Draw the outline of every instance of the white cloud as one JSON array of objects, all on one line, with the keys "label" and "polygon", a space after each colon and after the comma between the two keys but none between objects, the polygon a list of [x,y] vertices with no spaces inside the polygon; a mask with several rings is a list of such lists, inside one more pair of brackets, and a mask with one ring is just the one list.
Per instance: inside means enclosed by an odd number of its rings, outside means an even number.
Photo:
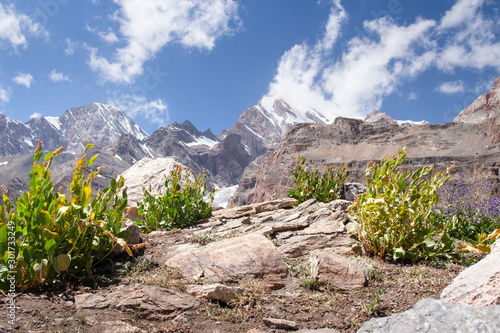
[{"label": "white cloud", "polygon": [[152,58],[166,45],[172,43],[178,43],[184,46],[208,50],[213,48],[217,39],[234,31],[232,23],[239,24],[238,5],[235,0],[185,0],[180,2],[176,0],[114,0],[120,9],[113,16],[120,26],[120,32],[127,44],[124,48],[117,48],[112,61],[99,55],[97,48],[91,48],[89,63],[92,70],[98,72],[103,80],[115,82],[130,82],[137,76],[143,73],[143,63]]},{"label": "white cloud", "polygon": [[43,115],[40,113],[36,112],[30,115],[30,119],[39,118],[41,118]]},{"label": "white cloud", "polygon": [[110,31],[106,33],[102,32],[99,32],[99,36],[105,41],[109,43],[114,43],[118,41],[118,37],[112,32]]},{"label": "white cloud", "polygon": [[484,0],[458,0],[456,4],[448,11],[445,14],[442,18],[440,24],[440,28],[445,29],[456,27],[474,18],[478,9],[484,2]]},{"label": "white cloud", "polygon": [[[384,17],[365,21],[363,25],[365,35],[349,39],[340,56],[333,57],[331,51],[340,34],[348,17],[338,0],[332,0],[332,9],[322,37],[313,45],[305,44],[295,45],[283,54],[273,80],[270,84],[266,97],[284,99],[291,107],[303,112],[312,107],[331,119],[338,115],[355,117],[363,116],[374,109],[381,109],[385,97],[396,92],[398,87],[406,81],[411,80],[430,68],[446,71],[453,71],[456,67],[481,69],[492,66],[500,71],[500,40],[495,34],[499,25],[481,12],[484,0],[458,0],[439,22],[418,17],[414,23],[399,25],[388,17]],[[450,93],[466,88],[450,84],[439,87],[441,92]],[[411,100],[419,96],[415,93],[410,93],[406,97]]]},{"label": "white cloud", "polygon": [[25,34],[31,34],[35,36],[43,35],[47,36],[48,34],[44,28],[39,24],[34,22],[26,15],[17,13],[14,7],[14,4],[4,5],[0,3],[0,43],[3,41],[7,41],[16,51],[18,47],[26,48],[28,44]]},{"label": "white cloud", "polygon": [[7,90],[6,90],[1,87],[0,88],[0,103],[3,104],[7,103],[9,102],[11,93]]},{"label": "white cloud", "polygon": [[63,73],[59,72],[57,72],[54,68],[49,75],[49,77],[53,82],[70,81],[71,81],[68,75],[64,75]]},{"label": "white cloud", "polygon": [[492,66],[500,70],[500,41],[496,38],[497,34],[498,24],[497,19],[487,19],[480,10],[485,1],[483,0],[458,0],[456,4],[445,14],[441,21],[439,28],[439,34],[446,36],[446,42],[438,56],[437,63],[438,68],[447,71],[452,71],[457,67],[483,69],[488,66]]},{"label": "white cloud", "polygon": [[146,97],[141,95],[122,94],[120,95],[116,95],[108,99],[108,103],[121,109],[133,118],[139,116],[149,120],[151,122],[163,126],[169,121],[169,114],[167,106],[162,99],[150,100],[146,99]]},{"label": "white cloud", "polygon": [[435,90],[444,94],[453,94],[460,93],[465,91],[465,87],[464,82],[460,80],[461,81],[454,81],[442,83],[442,84],[435,88]]},{"label": "white cloud", "polygon": [[66,55],[70,55],[74,54],[76,44],[77,44],[76,42],[72,42],[70,38],[67,38],[66,41],[66,49],[64,51]]},{"label": "white cloud", "polygon": [[414,100],[418,99],[418,94],[415,92],[409,92],[407,96],[408,100]]},{"label": "white cloud", "polygon": [[[366,37],[351,39],[340,61],[332,63],[330,53],[317,51],[326,49],[322,46],[336,33],[331,30],[312,48],[304,44],[295,46],[284,54],[280,61],[276,75],[270,86],[268,96],[283,99],[293,107],[299,109],[315,108],[330,118],[341,115],[348,116],[361,116],[374,109],[380,109],[384,97],[394,92],[398,84],[403,80],[414,76],[429,67],[433,58],[433,45],[426,37],[426,33],[435,25],[435,21],[418,19],[415,23],[405,27],[398,26],[386,17],[363,23],[369,34],[379,37],[374,39]],[[418,47],[424,50],[418,52]],[[342,27],[338,24],[337,29]]]},{"label": "white cloud", "polygon": [[19,73],[18,75],[13,78],[13,81],[18,84],[20,85],[24,85],[26,88],[30,88],[31,84],[33,81],[33,77],[31,74],[27,73]]}]

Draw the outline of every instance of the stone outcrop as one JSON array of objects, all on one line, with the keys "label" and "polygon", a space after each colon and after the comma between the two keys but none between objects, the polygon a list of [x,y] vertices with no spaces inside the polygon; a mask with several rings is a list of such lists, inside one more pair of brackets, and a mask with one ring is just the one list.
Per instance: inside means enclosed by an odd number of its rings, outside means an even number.
[{"label": "stone outcrop", "polygon": [[351,203],[343,200],[338,200],[328,204],[319,203],[312,199],[296,207],[291,207],[298,202],[294,199],[283,199],[251,205],[214,211],[212,218],[200,221],[192,231],[193,236],[216,241],[203,246],[183,246],[169,250],[170,255],[166,260],[166,265],[179,271],[188,280],[220,283],[229,282],[237,282],[257,278],[263,279],[272,288],[281,288],[285,283],[288,269],[283,260],[310,260],[311,256],[315,256],[318,270],[318,281],[322,286],[345,290],[360,288],[366,283],[363,266],[358,261],[341,256],[353,254],[351,247],[357,241],[347,232],[349,224],[358,224],[347,212]]},{"label": "stone outcrop", "polygon": [[141,311],[142,316],[157,319],[169,318],[169,314],[175,314],[177,311],[186,310],[197,306],[201,303],[196,298],[185,294],[181,294],[169,289],[152,286],[119,286],[113,291],[104,295],[100,294],[84,293],[75,296],[75,305],[77,309],[97,309],[114,308],[124,311]]},{"label": "stone outcrop", "polygon": [[186,177],[186,171],[191,173],[189,179],[192,183],[195,179],[191,171],[183,165],[179,163],[174,159],[170,157],[163,158],[145,158],[139,161],[131,167],[123,172],[122,175],[125,179],[125,185],[127,188],[128,205],[134,205],[143,199],[143,186],[147,188],[151,187],[151,194],[157,196],[160,192],[165,193],[164,185],[166,177],[170,177],[171,172],[179,165],[183,168],[182,173],[182,178],[184,181],[181,185],[182,187],[185,183]]},{"label": "stone outcrop", "polygon": [[479,307],[491,305],[500,305],[500,242],[498,239],[493,246],[490,254],[477,263],[463,271],[453,280],[451,284],[442,291],[441,296],[441,300],[452,303],[467,305],[475,307]]},{"label": "stone outcrop", "polygon": [[479,123],[484,122],[490,120],[498,120],[500,116],[500,76],[499,76],[493,86],[491,91],[484,94],[478,97],[471,105],[460,112],[458,116],[454,120],[454,122],[461,123]]},{"label": "stone outcrop", "polygon": [[417,302],[413,308],[405,312],[388,317],[380,318],[373,318],[369,321],[364,323],[357,333],[364,333],[375,332],[379,333],[390,332],[426,332],[433,333],[454,332],[458,333],[481,332],[496,332],[500,331],[500,306],[491,306],[479,308],[475,308],[463,305],[453,304],[428,298]]},{"label": "stone outcrop", "polygon": [[189,277],[197,276],[204,277],[204,281],[217,282],[237,282],[245,279],[262,278],[268,280],[272,283],[281,283],[281,279],[286,276],[287,268],[280,254],[275,248],[272,242],[263,235],[254,234],[246,236],[237,237],[206,245],[205,247],[184,254],[180,254],[168,260],[165,265],[178,269],[184,276]]}]

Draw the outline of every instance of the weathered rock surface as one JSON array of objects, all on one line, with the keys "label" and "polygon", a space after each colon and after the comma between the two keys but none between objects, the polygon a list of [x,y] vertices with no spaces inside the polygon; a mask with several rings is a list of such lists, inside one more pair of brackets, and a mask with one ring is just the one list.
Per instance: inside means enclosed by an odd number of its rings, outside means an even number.
[{"label": "weathered rock surface", "polygon": [[336,289],[345,290],[360,288],[366,285],[367,281],[364,271],[365,271],[364,267],[358,262],[352,259],[342,257],[330,251],[319,251],[316,252],[318,272],[318,281],[321,285],[325,285]]},{"label": "weathered rock surface", "polygon": [[483,332],[500,332],[500,306],[490,306],[479,308],[475,308],[463,305],[453,304],[428,298],[417,302],[413,308],[405,312],[388,317],[380,318],[373,318],[369,321],[364,323],[357,333],[361,333],[376,332],[380,333],[387,332],[419,332],[440,333],[449,332],[460,333]]},{"label": "weathered rock surface", "polygon": [[454,122],[469,123],[480,123],[486,121],[490,119],[498,119],[500,115],[500,76],[499,76],[493,86],[491,91],[478,97],[471,105],[460,112],[458,116],[454,120]]},{"label": "weathered rock surface", "polygon": [[186,286],[186,291],[190,294],[199,298],[202,297],[212,300],[228,304],[236,298],[238,294],[241,294],[244,290],[244,288],[227,286],[223,284],[217,284],[197,285],[192,285]]},{"label": "weathered rock surface", "polygon": [[125,179],[125,185],[127,188],[127,197],[129,205],[134,205],[143,199],[143,185],[147,188],[151,187],[151,194],[157,196],[160,191],[165,192],[164,184],[166,177],[170,177],[171,172],[179,165],[183,168],[182,175],[184,181],[181,186],[185,183],[185,170],[191,173],[189,178],[192,183],[195,179],[191,172],[182,164],[178,162],[173,158],[169,157],[165,157],[163,158],[145,158],[137,162],[131,167],[123,172],[122,175]]},{"label": "weathered rock surface", "polygon": [[166,265],[178,269],[184,276],[189,277],[196,276],[202,274],[205,281],[218,282],[236,282],[244,279],[259,278],[267,279],[271,281],[280,281],[286,274],[287,268],[280,254],[276,249],[272,242],[263,235],[253,234],[245,236],[232,238],[209,244],[202,248],[195,250],[190,253],[180,254],[168,260]]},{"label": "weathered rock surface", "polygon": [[347,118],[337,118],[332,125],[314,124],[298,124],[286,135],[277,149],[267,155],[265,162],[261,163],[256,173],[255,189],[252,203],[260,202],[286,196],[289,190],[293,188],[293,171],[297,163],[297,153],[306,158],[308,167],[318,168],[321,174],[330,164],[336,168],[341,164],[349,163],[350,173],[348,181],[364,181],[366,165],[369,161],[380,160],[387,155],[396,153],[403,145],[409,149],[405,167],[414,170],[425,165],[434,165],[438,171],[453,165],[452,178],[463,172],[467,180],[486,180],[499,185],[498,179],[500,160],[500,148],[495,142],[491,132],[485,130],[484,124],[454,123],[408,127],[388,124],[375,124]]},{"label": "weathered rock surface", "polygon": [[453,280],[451,284],[442,291],[441,296],[441,300],[452,303],[467,305],[478,307],[492,305],[500,305],[500,242],[498,239],[492,247],[492,252],[480,261],[472,266],[463,271]]},{"label": "weathered rock surface", "polygon": [[137,327],[135,327],[125,322],[121,321],[107,321],[109,322],[104,322],[100,324],[100,328],[101,328],[103,333],[146,333],[148,332],[144,330]]},{"label": "weathered rock surface", "polygon": [[288,330],[297,330],[298,326],[296,322],[288,320],[276,318],[264,318],[263,321],[264,324],[269,327],[274,328]]},{"label": "weathered rock surface", "polygon": [[144,317],[159,318],[167,317],[170,314],[180,310],[186,310],[197,306],[201,303],[195,298],[188,295],[177,293],[171,290],[154,286],[140,286],[136,287],[130,286],[120,286],[110,293],[100,294],[85,293],[75,296],[75,304],[76,308],[87,309],[103,309],[111,307],[124,311],[140,311]]}]

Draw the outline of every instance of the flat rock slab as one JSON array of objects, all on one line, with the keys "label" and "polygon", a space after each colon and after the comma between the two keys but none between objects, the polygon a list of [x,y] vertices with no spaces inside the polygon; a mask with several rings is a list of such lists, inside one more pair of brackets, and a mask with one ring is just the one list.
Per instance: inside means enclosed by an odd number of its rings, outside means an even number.
[{"label": "flat rock slab", "polygon": [[283,319],[273,318],[263,318],[263,323],[267,326],[273,328],[288,330],[298,330],[298,326],[296,322]]},{"label": "flat rock slab", "polygon": [[329,248],[334,252],[343,254],[352,252],[351,246],[357,242],[345,234],[336,236],[335,235],[314,234],[310,235],[298,235],[290,236],[283,240],[283,244],[279,246],[278,251],[287,257],[295,258],[308,255],[315,250]]},{"label": "flat rock slab", "polygon": [[243,293],[245,288],[228,286],[221,284],[208,284],[206,285],[192,285],[186,286],[186,292],[194,296],[199,297],[203,297],[214,301],[218,301],[223,303],[228,304],[235,299],[237,295]]},{"label": "flat rock slab", "polygon": [[489,306],[480,308],[476,308],[464,305],[454,304],[428,298],[417,302],[413,308],[405,312],[388,317],[380,318],[373,318],[369,321],[364,323],[357,333],[361,333],[376,332],[380,333],[389,332],[415,332],[438,333],[500,332],[500,306]]},{"label": "flat rock slab", "polygon": [[142,316],[147,317],[160,317],[163,315],[167,315],[180,310],[187,310],[200,305],[200,301],[190,295],[180,294],[168,289],[152,286],[119,286],[116,290],[105,294],[98,294],[86,293],[75,296],[75,304],[76,308],[89,309],[102,309],[112,307],[124,311],[140,311]]},{"label": "flat rock slab", "polygon": [[452,303],[474,306],[477,307],[491,305],[500,305],[500,241],[497,240],[492,248],[492,252],[480,261],[461,272],[458,276],[454,278],[450,285],[443,290],[440,296],[441,300]]},{"label": "flat rock slab", "polygon": [[365,287],[367,282],[364,271],[364,266],[355,260],[343,257],[331,251],[326,250],[316,251],[316,253],[318,264],[318,281],[321,285],[325,285],[342,290],[347,290]]},{"label": "flat rock slab", "polygon": [[276,249],[273,243],[263,235],[257,234],[251,234],[246,236],[236,237],[209,244],[203,247],[187,253],[178,254],[167,261],[165,265],[178,269],[185,277],[202,276],[204,281],[219,282],[236,282],[247,279],[258,278],[264,278],[270,282],[275,281],[279,281],[286,276],[287,268],[280,254]]},{"label": "flat rock slab", "polygon": [[103,322],[100,326],[101,332],[106,333],[146,333],[148,332],[137,327],[135,327],[125,322],[121,321],[106,321],[108,322]]}]

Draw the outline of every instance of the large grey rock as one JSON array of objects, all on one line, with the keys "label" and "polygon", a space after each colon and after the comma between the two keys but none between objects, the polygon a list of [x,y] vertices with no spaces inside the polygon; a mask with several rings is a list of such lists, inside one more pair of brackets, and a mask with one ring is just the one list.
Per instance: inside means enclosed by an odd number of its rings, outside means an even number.
[{"label": "large grey rock", "polygon": [[475,308],[463,305],[453,304],[438,300],[428,298],[417,302],[413,308],[405,312],[388,317],[380,318],[373,318],[369,321],[364,323],[357,333],[365,333],[372,332],[376,333],[403,332],[449,333],[500,332],[500,306],[490,306],[479,308]]},{"label": "large grey rock", "polygon": [[500,305],[500,240],[497,240],[492,247],[492,252],[480,261],[461,272],[458,276],[454,278],[450,285],[443,290],[441,294],[441,300],[449,302],[477,307],[491,305]]},{"label": "large grey rock", "polygon": [[203,277],[204,281],[219,282],[236,282],[247,279],[259,278],[263,278],[267,280],[274,286],[278,286],[282,285],[282,279],[286,274],[287,268],[280,254],[276,249],[272,242],[263,235],[255,234],[245,235],[247,236],[236,237],[209,244],[201,248],[192,251],[188,253],[181,253],[167,260],[166,265],[177,269],[185,276],[191,278],[195,276]]}]

